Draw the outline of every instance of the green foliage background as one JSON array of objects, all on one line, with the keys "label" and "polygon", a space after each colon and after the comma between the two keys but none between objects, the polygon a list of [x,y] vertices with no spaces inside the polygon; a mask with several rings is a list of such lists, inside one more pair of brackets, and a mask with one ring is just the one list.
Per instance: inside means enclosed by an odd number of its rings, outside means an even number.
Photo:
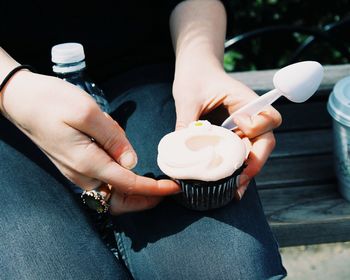
[{"label": "green foliage background", "polygon": [[[326,25],[346,20],[350,18],[350,0],[317,1],[315,0],[304,1],[300,0],[287,0],[283,1],[275,0],[236,1],[230,0],[227,5],[228,11],[228,39],[240,34],[260,28],[270,26],[288,25],[289,26],[297,26],[322,30]],[[269,69],[282,67],[287,64],[295,51],[298,47],[308,36],[300,33],[292,33],[286,32],[260,36],[247,42],[238,43],[226,49],[224,65],[227,71],[239,71],[259,69]],[[321,40],[315,40],[315,42],[307,47],[302,53],[298,60],[304,60],[311,59],[316,60],[323,64],[336,64],[349,63],[348,59],[337,49],[331,44]],[[350,53],[350,23],[334,30],[330,33],[346,46]]]}]

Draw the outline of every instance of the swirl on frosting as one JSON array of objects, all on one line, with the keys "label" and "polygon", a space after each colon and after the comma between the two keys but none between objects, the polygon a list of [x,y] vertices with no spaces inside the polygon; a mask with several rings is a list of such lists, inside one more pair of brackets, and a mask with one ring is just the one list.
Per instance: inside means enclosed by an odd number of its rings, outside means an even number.
[{"label": "swirl on frosting", "polygon": [[212,125],[207,121],[197,121],[190,124],[187,128],[170,133],[164,136],[161,140],[158,146],[158,165],[165,174],[175,179],[192,179],[206,181],[217,181],[233,174],[233,172],[242,166],[248,154],[247,147],[240,137],[235,134],[231,131],[219,126]]}]

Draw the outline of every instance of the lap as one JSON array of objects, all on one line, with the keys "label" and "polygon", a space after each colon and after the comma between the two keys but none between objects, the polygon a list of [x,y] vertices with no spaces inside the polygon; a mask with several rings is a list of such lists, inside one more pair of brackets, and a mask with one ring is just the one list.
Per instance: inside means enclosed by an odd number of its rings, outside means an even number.
[{"label": "lap", "polygon": [[231,203],[223,208],[207,212],[198,212],[187,210],[170,200],[166,200],[155,209],[135,214],[130,214],[115,218],[116,229],[115,233],[119,248],[129,269],[136,279],[268,279],[275,276],[281,278],[284,273],[277,245],[262,215],[255,188],[253,183],[249,188],[243,200],[238,203]]},{"label": "lap", "polygon": [[37,147],[9,122],[0,116],[0,196],[1,200],[0,209],[0,261],[1,279],[98,279],[102,275],[104,279],[127,279],[125,269],[104,244],[80,205],[68,188],[68,182]]},{"label": "lap", "polygon": [[[124,279],[127,275],[121,265],[103,243],[81,207],[67,187],[68,182],[57,170],[42,152],[4,118],[0,118],[0,131],[5,132],[0,135],[0,196],[2,200],[0,207],[0,231],[2,235],[0,245],[0,265],[3,279],[24,278],[47,279],[48,276],[56,279]],[[231,204],[218,210],[207,212],[196,212],[188,210],[178,205],[170,198],[165,199],[159,206],[151,210],[113,218],[118,248],[125,263],[136,279],[263,279],[284,274],[277,245],[265,219],[254,184],[252,184],[241,202]],[[158,178],[163,176],[156,163],[157,145],[162,136],[174,130],[175,120],[175,113],[170,83],[146,83],[122,92],[111,104],[114,109],[112,116],[123,126],[130,141],[138,154],[139,162],[134,171],[139,174]]]},{"label": "lap", "polygon": [[[223,208],[206,212],[197,212],[186,209],[178,205],[170,198],[165,199],[159,206],[151,210],[138,213],[134,213],[114,218],[115,228],[115,233],[120,251],[126,264],[136,279],[267,279],[274,276],[282,278],[285,272],[281,262],[277,244],[266,221],[255,186],[254,181],[250,186],[242,201],[234,202]],[[171,95],[171,85],[166,83],[153,83],[132,88],[120,95],[113,103],[115,110],[112,116],[122,124],[130,141],[138,154],[139,162],[134,171],[139,174],[159,178],[164,176],[157,166],[156,159],[158,141],[167,133],[173,131],[175,124],[174,102]]]}]

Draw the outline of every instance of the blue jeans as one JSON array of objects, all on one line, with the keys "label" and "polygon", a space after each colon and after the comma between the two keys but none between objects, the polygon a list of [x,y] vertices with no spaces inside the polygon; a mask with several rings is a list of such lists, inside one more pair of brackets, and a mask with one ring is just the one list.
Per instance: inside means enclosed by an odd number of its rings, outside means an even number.
[{"label": "blue jeans", "polygon": [[[98,218],[84,207],[69,188],[70,184],[36,146],[4,118],[0,118],[0,263],[1,279],[196,279],[281,279],[287,274],[282,265],[278,247],[264,216],[254,182],[249,187],[243,199],[239,202],[233,202],[223,208],[206,212],[199,212],[188,210],[177,204],[170,196],[154,209],[115,217],[105,216]],[[123,126],[130,141],[138,154],[139,162],[134,171],[140,174],[157,178],[163,176],[156,164],[157,144],[163,135],[173,130],[175,122],[174,103],[171,94],[171,86],[168,82],[144,78],[149,74],[148,70],[112,81],[105,87],[114,109],[112,116]],[[108,248],[106,242],[115,244],[119,260]]]}]

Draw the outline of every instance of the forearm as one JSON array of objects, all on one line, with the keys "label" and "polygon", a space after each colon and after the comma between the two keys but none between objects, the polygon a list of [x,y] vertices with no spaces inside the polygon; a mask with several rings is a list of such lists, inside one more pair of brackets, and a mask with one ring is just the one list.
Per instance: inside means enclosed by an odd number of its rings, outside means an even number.
[{"label": "forearm", "polygon": [[[0,83],[2,83],[2,82],[10,71],[14,69],[15,67],[19,65],[19,63],[12,58],[5,50],[0,47]],[[2,112],[3,104],[3,93],[5,92],[6,88],[6,86],[0,93],[0,112]]]},{"label": "forearm", "polygon": [[174,47],[176,55],[176,66],[177,70],[182,68],[190,63],[195,64],[212,66],[222,68],[223,55],[224,51],[224,45],[226,30],[226,13],[223,4],[217,0],[188,0],[179,4],[172,13],[170,19],[170,28]]},{"label": "forearm", "polygon": [[19,65],[19,63],[14,60],[5,50],[0,47],[0,82],[2,82],[6,75],[15,67]]}]

